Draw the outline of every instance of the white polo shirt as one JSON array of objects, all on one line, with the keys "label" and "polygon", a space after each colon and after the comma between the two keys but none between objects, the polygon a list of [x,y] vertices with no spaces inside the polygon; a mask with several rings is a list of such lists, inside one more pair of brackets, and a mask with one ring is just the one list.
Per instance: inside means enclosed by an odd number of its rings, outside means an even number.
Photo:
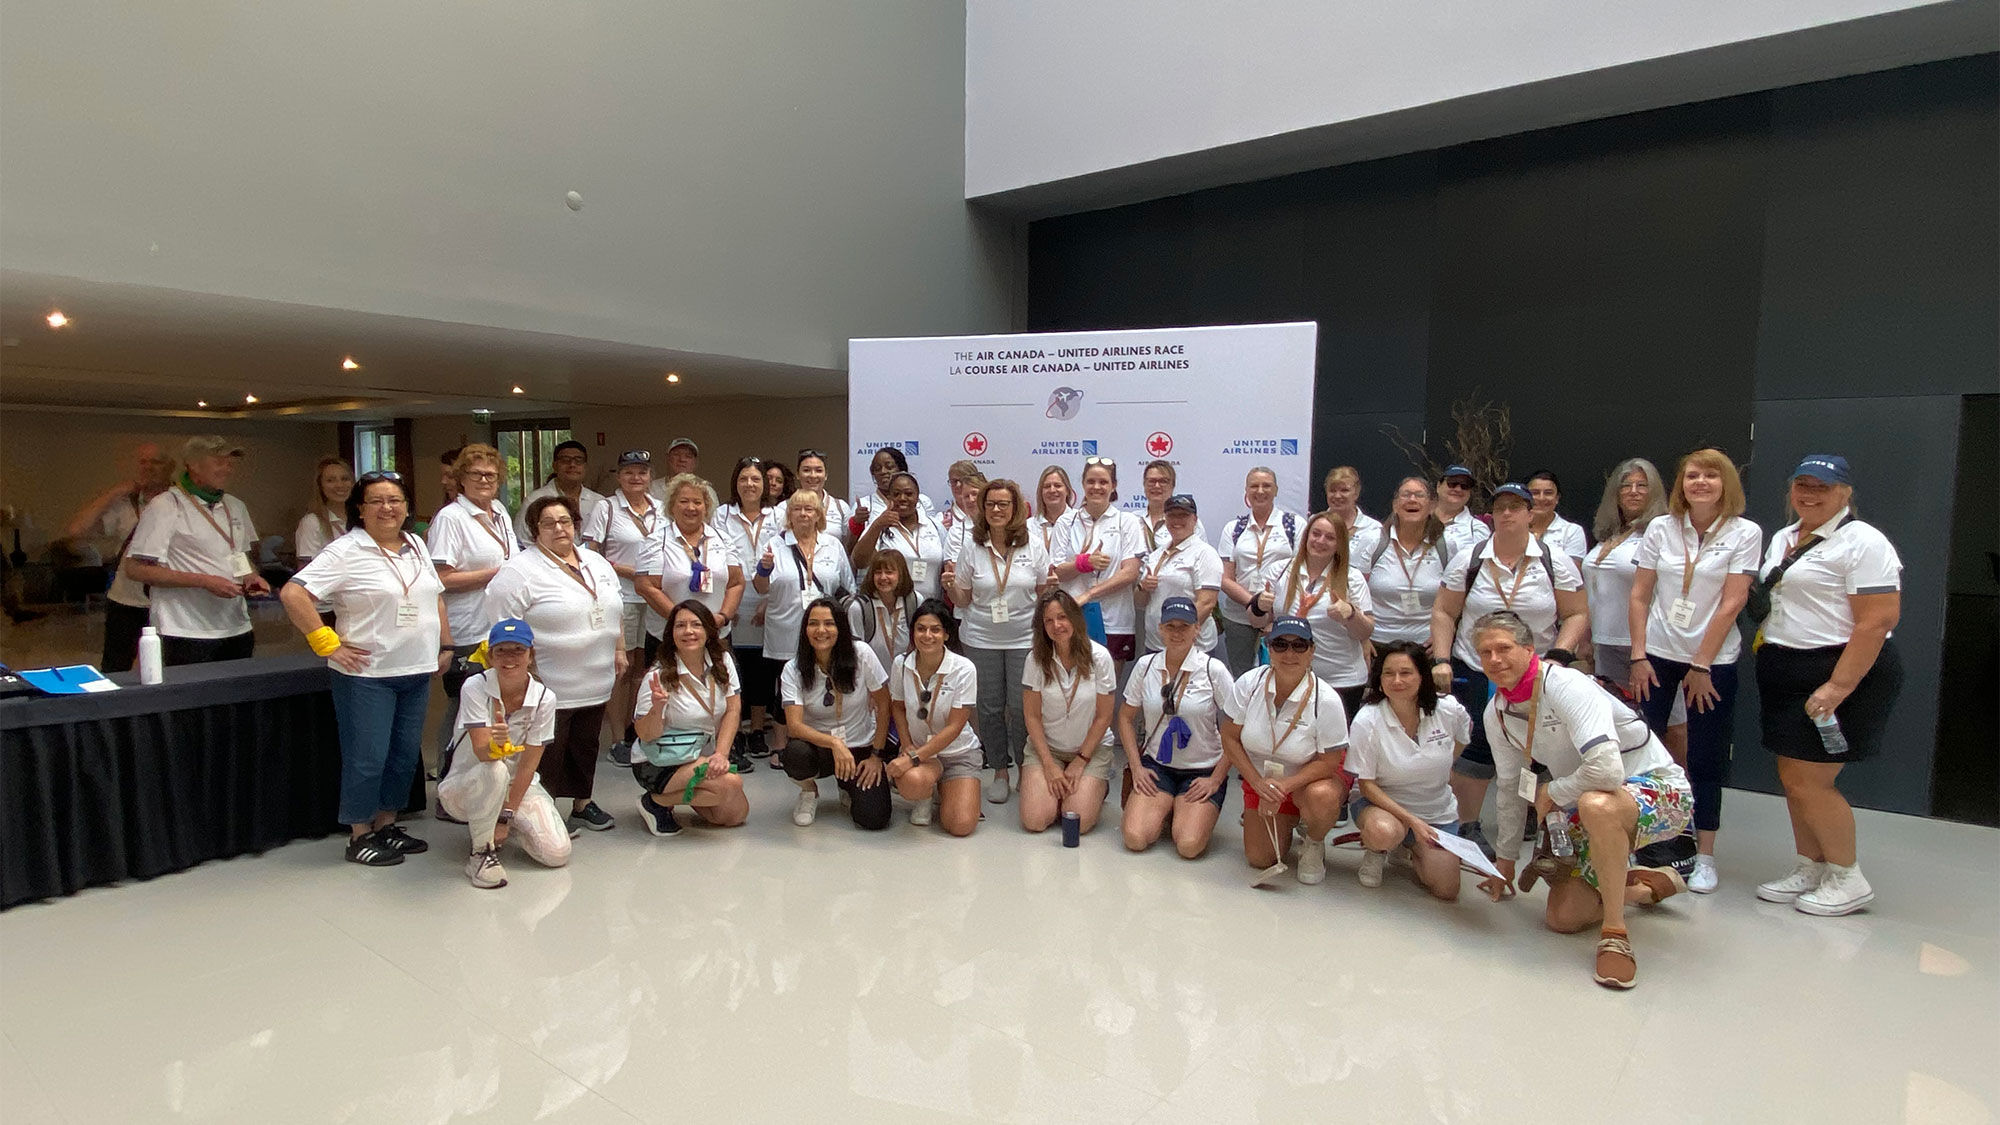
[{"label": "white polo shirt", "polygon": [[[1763,546],[1761,529],[1754,522],[1739,516],[1711,528],[1705,538],[1697,533],[1687,517],[1665,514],[1651,521],[1640,538],[1634,566],[1655,571],[1657,578],[1646,621],[1646,653],[1683,663],[1692,663],[1720,602],[1725,581],[1734,574],[1757,575]],[[1732,664],[1740,657],[1741,637],[1732,623],[1715,658],[1717,664]],[[1684,624],[1676,624],[1676,603],[1684,598],[1691,605],[1678,613]]]},{"label": "white polo shirt", "polygon": [[[765,598],[764,657],[789,661],[794,656],[807,606],[815,600],[855,589],[852,572],[846,555],[838,541],[823,533],[818,534],[809,560],[799,550],[795,537],[788,531],[773,544],[774,566]],[[756,560],[748,565],[754,570]]]},{"label": "white polo shirt", "polygon": [[147,503],[134,489],[109,505],[99,521],[97,533],[101,538],[117,543],[116,569],[107,593],[109,600],[131,607],[146,607],[150,603],[144,587],[130,578],[124,569],[123,560],[129,552],[129,546]]},{"label": "white polo shirt", "polygon": [[[1531,535],[1517,567],[1505,568],[1493,559],[1490,539],[1458,555],[1447,565],[1443,580],[1443,588],[1466,593],[1452,654],[1475,668],[1479,668],[1472,627],[1485,614],[1502,609],[1513,609],[1533,631],[1537,652],[1544,652],[1553,645],[1559,621],[1554,592],[1581,590],[1582,578],[1569,558],[1558,553],[1551,555],[1545,567],[1543,545]],[[1466,589],[1466,574],[1476,552],[1480,566],[1470,589]]]},{"label": "white polo shirt", "polygon": [[[437,671],[442,634],[438,608],[444,587],[421,541],[405,532],[399,551],[391,557],[364,530],[358,528],[332,541],[291,579],[317,599],[332,606],[336,629],[343,641],[371,653],[360,677],[375,678],[433,674]],[[328,668],[346,673],[329,659]]]},{"label": "white polo shirt", "polygon": [[[244,501],[229,493],[211,506],[175,485],[146,504],[127,551],[128,558],[157,563],[171,570],[235,578],[241,557],[255,549],[258,537]],[[231,638],[252,630],[245,597],[222,598],[200,588],[159,586],[153,589],[151,623],[163,637],[206,640]]]},{"label": "white polo shirt", "polygon": [[941,577],[943,564],[956,558],[946,554],[944,532],[934,518],[919,512],[915,531],[894,522],[884,528],[876,542],[877,551],[893,550],[902,555],[910,571],[913,588],[919,599],[942,597]]},{"label": "white polo shirt", "polygon": [[612,692],[616,655],[622,646],[621,621],[622,603],[616,576],[609,563],[594,551],[578,548],[581,578],[540,548],[530,547],[511,558],[486,587],[486,607],[496,621],[516,617],[526,620],[535,634],[536,668],[565,710],[605,703]]},{"label": "white polo shirt", "polygon": [[1447,559],[1462,551],[1467,550],[1491,536],[1491,528],[1473,515],[1469,508],[1463,509],[1449,521],[1444,521],[1445,533],[1443,540]]},{"label": "white polo shirt", "polygon": [[944,558],[955,562],[972,542],[973,517],[969,517],[954,506],[948,508],[937,516],[943,539]]},{"label": "white polo shirt", "polygon": [[[1328,573],[1294,583],[1289,565],[1277,577],[1272,587],[1275,616],[1300,616],[1307,620],[1313,631],[1315,646],[1312,672],[1336,687],[1347,688],[1366,684],[1369,664],[1363,642],[1353,637],[1340,619],[1332,615],[1333,598],[1328,589]],[[1344,596],[1358,613],[1373,613],[1373,598],[1363,572],[1351,563],[1347,571]]]},{"label": "white polo shirt", "polygon": [[[664,596],[674,605],[691,598],[698,601],[719,618],[726,597],[730,568],[741,565],[725,538],[705,524],[694,537],[684,537],[678,525],[666,520],[660,534],[654,541],[642,570],[658,578]],[[664,634],[665,620],[649,608],[644,620],[648,635],[658,637]],[[704,567],[698,590],[690,590],[696,561]],[[725,627],[722,634],[729,636],[732,629]]]},{"label": "white polo shirt", "polygon": [[765,547],[773,544],[785,533],[780,513],[767,509],[754,519],[745,518],[739,506],[730,503],[718,510],[710,523],[744,571],[745,586],[731,634],[734,644],[743,647],[757,647],[763,644],[764,626],[756,620],[765,603],[765,595],[757,591],[752,578]]},{"label": "white polo shirt", "polygon": [[960,636],[964,645],[985,649],[1025,649],[1031,647],[1038,584],[1047,576],[1051,564],[1038,536],[1031,527],[1026,545],[1011,550],[969,542],[955,561],[956,581],[971,588],[971,602],[961,611]]},{"label": "white polo shirt", "polygon": [[1073,515],[1075,508],[1067,508],[1056,519],[1048,519],[1039,511],[1027,520],[1027,529],[1030,539],[1042,547],[1045,554],[1051,557],[1056,557],[1065,522]]},{"label": "white polo shirt", "polygon": [[1417,735],[1412,739],[1386,700],[1362,706],[1352,724],[1346,769],[1358,779],[1373,780],[1389,798],[1430,825],[1449,825],[1459,819],[1457,802],[1450,783],[1454,761],[1461,748],[1471,740],[1471,716],[1455,698],[1441,694],[1432,713],[1419,713]]},{"label": "white polo shirt", "polygon": [[332,531],[323,530],[317,515],[309,513],[301,518],[295,529],[294,542],[294,555],[301,565],[313,558],[331,542],[345,534],[347,530],[344,513],[330,512],[327,518]]},{"label": "white polo shirt", "polygon": [[1360,544],[1371,544],[1378,538],[1384,526],[1382,522],[1357,508],[1355,521],[1349,526],[1349,542],[1350,554],[1358,549]]},{"label": "white polo shirt", "polygon": [[[1214,548],[1196,536],[1192,535],[1177,546],[1162,545],[1142,560],[1140,576],[1157,575],[1160,583],[1146,600],[1141,644],[1145,651],[1164,649],[1159,629],[1161,607],[1167,599],[1178,596],[1193,599],[1198,589],[1220,590],[1222,563]],[[1217,627],[1211,614],[1202,618],[1194,648],[1203,653],[1211,650],[1216,646]]]},{"label": "white polo shirt", "polygon": [[[1185,657],[1180,675],[1171,678],[1180,684],[1176,713],[1185,720],[1192,733],[1188,745],[1175,752],[1172,761],[1160,764],[1183,770],[1212,769],[1222,758],[1220,731],[1221,705],[1236,685],[1226,665],[1197,647]],[[1137,729],[1142,754],[1157,759],[1158,743],[1165,726],[1163,696],[1170,684],[1164,674],[1165,652],[1148,653],[1135,662],[1125,690],[1124,702],[1139,709]]]},{"label": "white polo shirt", "polygon": [[[1130,513],[1137,524],[1141,535],[1146,542],[1146,551],[1149,553],[1171,542],[1171,535],[1166,526],[1164,513],[1156,519],[1151,516],[1143,509]],[[1192,537],[1206,543],[1210,539],[1203,523],[1198,516]]]},{"label": "white polo shirt", "polygon": [[[723,660],[728,682],[724,687],[708,675],[706,661],[699,676],[686,664],[677,651],[672,651],[671,656],[674,680],[669,686],[663,714],[664,729],[702,732],[712,737],[716,735],[721,720],[728,712],[730,698],[740,696],[741,679],[733,658],[726,651]],[[645,676],[637,692],[634,719],[650,714],[653,706],[653,689],[662,682],[662,666],[656,663]]]},{"label": "white polo shirt", "polygon": [[[856,494],[850,507],[850,515],[859,514],[866,520],[872,520],[874,516],[891,505],[887,496],[880,493]],[[938,510],[931,498],[920,492],[917,502],[917,510],[922,515],[935,518]]]},{"label": "white polo shirt", "polygon": [[[509,530],[512,526],[504,507],[496,498],[485,513],[462,494],[436,514],[426,534],[432,560],[439,566],[449,566],[456,570],[474,571],[500,567],[521,551]],[[464,644],[475,644],[485,639],[496,618],[486,608],[487,587],[447,591],[445,602],[454,640]]]},{"label": "white polo shirt", "polygon": [[[1109,571],[1114,571],[1127,560],[1144,557],[1147,550],[1142,527],[1135,516],[1108,505],[1101,516],[1092,517],[1085,508],[1075,508],[1066,514],[1064,528],[1052,557],[1053,562],[1074,561],[1077,554],[1102,552],[1111,558]],[[1137,618],[1129,589],[1112,595],[1100,602],[1106,633],[1110,635],[1129,635],[1136,632]],[[1109,577],[1109,572],[1079,572],[1076,576],[1062,583],[1062,588],[1079,600],[1094,585]]]},{"label": "white polo shirt", "polygon": [[1241,725],[1241,745],[1260,771],[1267,773],[1275,767],[1280,776],[1294,775],[1317,755],[1336,752],[1349,745],[1350,735],[1343,702],[1333,688],[1316,675],[1305,675],[1286,699],[1277,700],[1271,666],[1261,666],[1248,671],[1225,698],[1222,707],[1231,720]]},{"label": "white polo shirt", "polygon": [[1022,681],[1023,691],[1039,693],[1041,717],[1048,746],[1053,751],[1074,753],[1080,750],[1096,714],[1097,702],[1100,697],[1117,698],[1115,664],[1105,646],[1090,641],[1091,663],[1088,670],[1067,671],[1057,662],[1053,675],[1045,675],[1041,662],[1031,654],[1025,664]]},{"label": "white polo shirt", "polygon": [[[1587,674],[1543,661],[1538,674],[1544,678],[1539,705],[1531,705],[1537,717],[1531,757],[1550,771],[1549,795],[1558,807],[1574,808],[1582,792],[1618,790],[1626,778],[1661,769],[1681,771],[1637,711],[1615,699]],[[1509,705],[1496,689],[1485,710],[1483,721],[1497,771],[1493,787],[1498,815],[1497,831],[1487,834],[1499,856],[1511,860],[1517,856],[1526,814],[1532,806],[1519,795],[1520,774],[1527,768],[1526,747],[1531,701]]]},{"label": "white polo shirt", "polygon": [[[540,498],[561,495],[560,490],[552,482],[531,491],[524,496],[515,517],[515,528],[519,543],[524,548],[531,547],[535,540],[534,531],[526,526],[526,515],[528,507]],[[577,539],[582,540],[581,529],[589,525],[595,509],[607,501],[604,496],[585,487],[580,489],[578,503],[580,520],[577,526]]]},{"label": "white polo shirt", "polygon": [[1378,642],[1409,641],[1427,645],[1430,633],[1430,616],[1450,553],[1444,542],[1419,546],[1415,554],[1406,554],[1397,540],[1385,530],[1384,534],[1352,552],[1349,566],[1365,569],[1376,623],[1372,639]]},{"label": "white polo shirt", "polygon": [[[908,653],[897,660],[890,681],[891,700],[903,704],[911,730],[901,743],[905,752],[921,746],[947,725],[950,712],[958,708],[976,709],[978,690],[976,668],[967,657],[947,651],[931,679],[921,679],[916,670],[916,653]],[[976,723],[970,717],[938,757],[942,762],[980,762],[981,745],[976,732]],[[927,708],[922,701],[922,693],[927,690],[932,694]]]},{"label": "white polo shirt", "polygon": [[[545,746],[553,737],[558,706],[554,693],[531,673],[520,707],[507,714],[506,720],[510,741],[523,746]],[[462,685],[455,725],[458,732],[490,727],[494,702],[500,695],[497,670],[489,669],[469,678]],[[480,764],[468,741],[453,756],[447,776],[458,776]],[[502,759],[511,777],[515,775],[522,756],[515,754]]]},{"label": "white polo shirt", "polygon": [[1587,537],[1582,527],[1566,519],[1558,513],[1553,515],[1549,527],[1538,538],[1561,549],[1561,554],[1574,560],[1585,556],[1588,548]]},{"label": "white polo shirt", "polygon": [[[1261,527],[1251,514],[1246,513],[1230,521],[1216,544],[1220,559],[1234,563],[1234,580],[1247,591],[1260,592],[1293,557],[1305,532],[1305,519],[1275,506]],[[1237,624],[1250,624],[1249,610],[1228,596],[1219,599],[1224,620]]]},{"label": "white polo shirt", "polygon": [[1600,645],[1630,646],[1630,635],[1628,610],[1641,534],[1636,532],[1608,548],[1601,544],[1586,554],[1582,570],[1589,607],[1592,643]]},{"label": "white polo shirt", "polygon": [[831,535],[845,546],[850,545],[852,541],[849,531],[849,523],[854,511],[849,502],[828,492],[824,492],[827,505],[827,526],[824,533]]},{"label": "white polo shirt", "polygon": [[[1899,592],[1901,561],[1891,542],[1874,526],[1852,518],[1845,507],[1827,523],[1835,529],[1788,570],[1772,592],[1772,610],[1762,629],[1766,642],[1800,650],[1845,645],[1852,637],[1854,623],[1849,596]],[[1798,543],[1799,524],[1794,522],[1773,535],[1760,574],[1768,575]]]},{"label": "white polo shirt", "polygon": [[865,645],[854,647],[857,668],[856,690],[848,693],[834,691],[831,704],[826,702],[829,679],[818,674],[810,688],[804,687],[798,658],[787,658],[780,675],[780,696],[782,704],[801,706],[806,724],[813,729],[840,737],[849,748],[871,745],[876,733],[876,717],[870,694],[888,684],[885,672],[873,653]]},{"label": "white polo shirt", "polygon": [[875,596],[853,598],[849,604],[850,628],[855,639],[868,645],[885,668],[892,668],[897,658],[911,649],[912,643],[910,632],[911,618],[921,599],[913,594],[887,605]]},{"label": "white polo shirt", "polygon": [[[604,557],[616,565],[630,568],[637,572],[647,572],[659,548],[659,540],[671,523],[661,505],[648,494],[643,511],[635,514],[622,493],[592,508],[579,533],[579,538],[595,546]],[[633,581],[620,576],[619,581],[622,601],[627,604],[643,604]]]}]

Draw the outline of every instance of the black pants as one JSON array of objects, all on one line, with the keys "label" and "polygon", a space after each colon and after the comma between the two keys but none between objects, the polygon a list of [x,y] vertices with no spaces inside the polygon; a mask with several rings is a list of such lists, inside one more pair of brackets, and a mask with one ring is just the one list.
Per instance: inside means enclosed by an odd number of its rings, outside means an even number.
[{"label": "black pants", "polygon": [[[1483,716],[1491,694],[1490,682],[1482,671],[1454,657],[1451,662],[1453,670],[1453,686],[1450,694],[1460,702],[1472,718],[1471,740],[1454,764],[1454,773],[1471,778],[1490,780],[1495,776],[1496,769],[1484,727]],[[1477,821],[1479,810],[1472,810],[1470,817],[1461,809],[1461,819]]]},{"label": "black pants", "polygon": [[247,631],[235,636],[217,639],[202,639],[171,637],[162,637],[163,660],[165,665],[173,666],[251,658],[254,647],[254,632]]},{"label": "black pants", "polygon": [[596,764],[600,751],[600,733],[607,705],[600,703],[580,708],[557,708],[554,735],[544,748],[537,774],[550,797],[589,800],[593,793]]},{"label": "black pants", "polygon": [[[1691,705],[1686,708],[1687,769],[1694,798],[1693,826],[1700,831],[1717,831],[1720,824],[1720,808],[1730,759],[1734,708],[1738,690],[1736,664],[1713,663],[1710,678],[1719,696],[1718,704],[1704,712]],[[1675,703],[1691,665],[1652,654],[1649,659],[1658,682],[1640,706],[1649,727],[1657,734],[1664,734]]]},{"label": "black pants", "polygon": [[[885,772],[875,785],[863,788],[851,780],[836,783],[850,796],[850,813],[855,826],[867,830],[880,830],[887,827],[892,813],[892,787]],[[787,775],[795,781],[802,782],[833,776],[836,769],[832,749],[792,738],[781,752],[781,760]],[[875,754],[871,746],[851,747],[857,763]],[[882,756],[886,764],[889,754],[886,750]]]},{"label": "black pants", "polygon": [[107,599],[103,653],[100,671],[106,674],[131,670],[135,666],[137,645],[144,627],[149,624],[150,612],[148,607],[135,607]]}]

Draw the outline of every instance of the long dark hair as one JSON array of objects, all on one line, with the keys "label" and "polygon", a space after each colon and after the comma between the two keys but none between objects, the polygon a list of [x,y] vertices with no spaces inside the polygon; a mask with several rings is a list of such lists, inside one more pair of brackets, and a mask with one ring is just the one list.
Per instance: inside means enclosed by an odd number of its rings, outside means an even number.
[{"label": "long dark hair", "polygon": [[1417,700],[1420,711],[1427,715],[1434,713],[1437,707],[1438,695],[1432,676],[1433,659],[1426,647],[1418,642],[1399,640],[1379,646],[1374,660],[1370,665],[1363,705],[1381,702],[1387,698],[1381,686],[1383,667],[1390,656],[1401,655],[1408,657],[1414,665],[1419,681]]},{"label": "long dark hair", "polygon": [[1072,596],[1058,588],[1041,595],[1037,600],[1033,625],[1033,657],[1041,668],[1045,683],[1054,683],[1057,673],[1053,642],[1046,630],[1046,608],[1052,604],[1059,605],[1073,628],[1068,655],[1077,668],[1080,676],[1088,674],[1093,658],[1091,643],[1080,607]]},{"label": "long dark hair", "polygon": [[815,651],[807,636],[807,625],[815,609],[826,608],[832,617],[837,633],[832,652],[829,678],[836,691],[844,695],[855,692],[858,679],[858,662],[855,643],[849,618],[834,598],[820,597],[809,603],[801,619],[800,630],[793,660],[798,669],[802,689],[809,690],[816,685],[819,673]]},{"label": "long dark hair", "polygon": [[406,518],[404,526],[407,531],[409,517],[414,515],[412,494],[408,484],[400,475],[378,475],[372,473],[363,475],[356,483],[344,505],[349,530],[362,527],[360,512],[367,489],[384,484],[391,485],[397,489],[405,501]]},{"label": "long dark hair", "polygon": [[679,653],[672,636],[676,619],[683,612],[692,613],[702,625],[705,633],[704,647],[710,675],[718,685],[727,690],[730,682],[725,646],[720,635],[718,624],[710,610],[698,600],[687,599],[674,606],[667,616],[664,638],[655,664],[662,672],[661,679],[671,685],[668,690],[679,690],[679,676],[671,671]]},{"label": "long dark hair", "polygon": [[914,648],[914,626],[917,620],[927,615],[937,618],[945,631],[945,647],[948,652],[963,654],[959,638],[959,624],[950,604],[939,598],[932,597],[922,600],[912,613],[910,621],[913,652]]}]

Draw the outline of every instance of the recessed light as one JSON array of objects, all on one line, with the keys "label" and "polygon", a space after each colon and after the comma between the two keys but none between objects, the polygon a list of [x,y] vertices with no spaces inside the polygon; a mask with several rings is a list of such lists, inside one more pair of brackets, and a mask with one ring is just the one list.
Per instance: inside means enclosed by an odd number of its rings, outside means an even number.
[{"label": "recessed light", "polygon": [[526,393],[522,387],[518,385],[514,385],[511,389],[511,393],[518,395]]},{"label": "recessed light", "polygon": [[350,356],[343,359],[341,366],[343,370],[353,371],[359,369],[361,365]]},{"label": "recessed light", "polygon": [[48,313],[46,319],[49,326],[53,329],[61,329],[70,323],[69,318],[61,310],[57,309]]},{"label": "recessed light", "polygon": [[246,394],[244,400],[246,404],[256,404],[260,400],[253,394]]},{"label": "recessed light", "polygon": [[666,377],[666,381],[671,384],[676,384],[680,381],[680,377],[678,373],[668,373]]},{"label": "recessed light", "polygon": [[209,406],[208,401],[202,400],[197,402],[198,408],[205,408]]}]

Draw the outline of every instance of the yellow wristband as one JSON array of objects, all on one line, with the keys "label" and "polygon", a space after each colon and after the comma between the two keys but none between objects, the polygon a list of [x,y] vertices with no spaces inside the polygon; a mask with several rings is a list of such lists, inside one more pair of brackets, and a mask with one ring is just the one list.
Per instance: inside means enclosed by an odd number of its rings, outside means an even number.
[{"label": "yellow wristband", "polygon": [[332,627],[323,626],[306,635],[307,642],[315,654],[322,657],[329,656],[341,647],[342,640]]}]

